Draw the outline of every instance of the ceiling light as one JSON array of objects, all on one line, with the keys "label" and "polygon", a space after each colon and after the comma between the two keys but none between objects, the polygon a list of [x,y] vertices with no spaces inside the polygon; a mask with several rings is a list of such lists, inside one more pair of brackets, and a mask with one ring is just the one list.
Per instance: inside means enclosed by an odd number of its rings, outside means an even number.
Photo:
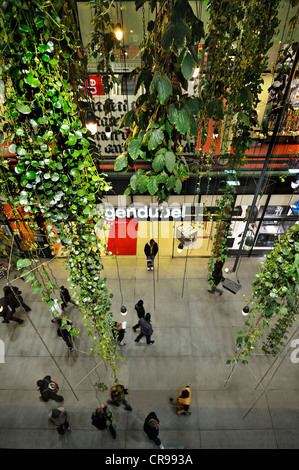
[{"label": "ceiling light", "polygon": [[94,135],[97,131],[97,125],[96,118],[93,112],[91,111],[87,111],[86,118],[86,128]]},{"label": "ceiling light", "polygon": [[247,304],[246,307],[245,305],[242,311],[242,313],[245,317],[246,316],[248,315],[250,310]]},{"label": "ceiling light", "polygon": [[127,308],[124,306],[122,306],[120,310],[121,315],[125,316],[126,314],[127,316]]},{"label": "ceiling light", "polygon": [[106,126],[105,129],[105,134],[108,139],[112,138],[111,137],[111,130],[109,126]]},{"label": "ceiling light", "polygon": [[180,253],[182,252],[184,248],[184,244],[181,242],[178,246],[177,250],[179,254]]},{"label": "ceiling light", "polygon": [[115,31],[114,32],[117,39],[117,40],[121,41],[123,37],[123,31],[120,23],[117,23],[115,29]]}]

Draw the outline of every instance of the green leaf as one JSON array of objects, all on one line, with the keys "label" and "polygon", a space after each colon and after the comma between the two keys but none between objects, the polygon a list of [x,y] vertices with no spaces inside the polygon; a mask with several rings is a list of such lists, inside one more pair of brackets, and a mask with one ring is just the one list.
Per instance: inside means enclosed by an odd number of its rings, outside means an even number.
[{"label": "green leaf", "polygon": [[165,102],[171,94],[172,92],[172,84],[170,80],[167,76],[163,76],[158,82],[157,86],[158,94],[158,98],[161,104],[164,104]]},{"label": "green leaf", "polygon": [[186,133],[190,128],[190,118],[188,112],[185,107],[177,111],[178,112],[177,117],[175,122],[175,126],[180,133],[182,134],[186,134]]},{"label": "green leaf", "polygon": [[163,34],[161,43],[164,50],[169,50],[174,39],[175,29],[174,24],[170,21],[165,29],[164,34]]},{"label": "green leaf", "polygon": [[136,160],[138,157],[140,153],[141,145],[141,141],[137,139],[134,139],[129,143],[128,148],[129,154],[133,160]]},{"label": "green leaf", "polygon": [[23,102],[17,102],[16,107],[19,112],[23,114],[29,114],[31,113],[31,109],[29,105],[24,104]]},{"label": "green leaf", "polygon": [[81,197],[85,196],[86,192],[85,193],[85,189],[81,189],[77,191],[77,195]]},{"label": "green leaf", "polygon": [[76,178],[80,175],[80,173],[78,169],[76,168],[72,168],[70,171],[70,175]]},{"label": "green leaf", "polygon": [[140,193],[143,193],[147,191],[147,185],[149,181],[149,178],[145,175],[141,175],[138,179],[138,191],[139,189]]},{"label": "green leaf", "polygon": [[40,86],[40,81],[36,78],[30,74],[28,73],[25,78],[25,80],[31,87],[36,88]]},{"label": "green leaf", "polygon": [[176,157],[174,153],[171,151],[167,151],[165,154],[165,165],[168,171],[171,173],[173,172],[176,161]]},{"label": "green leaf", "polygon": [[161,77],[159,72],[158,71],[156,72],[155,73],[150,86],[150,92],[153,93],[157,91],[158,83],[160,79],[160,77]]},{"label": "green leaf", "polygon": [[17,269],[19,270],[23,268],[27,267],[31,265],[32,261],[28,259],[19,259],[17,262]]},{"label": "green leaf", "polygon": [[165,162],[165,158],[163,153],[159,153],[154,159],[152,165],[153,168],[155,172],[159,172],[163,169]]},{"label": "green leaf", "polygon": [[173,36],[175,42],[179,47],[183,47],[185,40],[189,40],[191,32],[188,26],[184,21],[183,19],[179,19],[174,26]]},{"label": "green leaf", "polygon": [[36,176],[36,173],[32,170],[28,170],[30,171],[27,171],[25,175],[27,179],[31,180],[35,180]]},{"label": "green leaf", "polygon": [[177,179],[175,184],[174,191],[178,194],[180,194],[182,189],[182,183],[180,179]]},{"label": "green leaf", "polygon": [[77,140],[76,136],[72,134],[70,134],[68,139],[67,143],[72,146],[76,144]]},{"label": "green leaf", "polygon": [[33,294],[41,293],[43,292],[43,288],[41,285],[37,287],[33,290]]},{"label": "green leaf", "polygon": [[168,108],[168,119],[171,124],[175,125],[176,120],[178,115],[178,110],[173,103]]},{"label": "green leaf", "polygon": [[123,116],[120,121],[120,128],[126,127],[130,127],[134,122],[136,118],[134,110],[131,110]]},{"label": "green leaf", "polygon": [[28,282],[30,282],[35,279],[35,275],[32,273],[30,273],[25,279],[26,284]]},{"label": "green leaf", "polygon": [[137,188],[138,180],[138,176],[139,175],[135,174],[130,178],[130,182],[131,188],[135,191]]},{"label": "green leaf", "polygon": [[148,182],[147,187],[149,194],[154,195],[158,190],[158,183],[156,177],[151,177]]},{"label": "green leaf", "polygon": [[148,146],[149,150],[153,150],[157,148],[162,142],[164,138],[164,132],[160,129],[156,129],[151,132],[151,135]]},{"label": "green leaf", "polygon": [[186,80],[190,80],[192,78],[194,71],[196,65],[194,60],[190,52],[187,52],[184,58],[181,69],[184,77]]},{"label": "green leaf", "polygon": [[250,121],[249,116],[244,113],[243,114],[242,112],[238,114],[237,118],[238,120],[243,122],[244,124],[248,126],[250,125]]},{"label": "green leaf", "polygon": [[124,152],[117,157],[115,161],[114,168],[115,171],[120,171],[127,167],[128,163],[127,162],[127,154],[128,153]]}]

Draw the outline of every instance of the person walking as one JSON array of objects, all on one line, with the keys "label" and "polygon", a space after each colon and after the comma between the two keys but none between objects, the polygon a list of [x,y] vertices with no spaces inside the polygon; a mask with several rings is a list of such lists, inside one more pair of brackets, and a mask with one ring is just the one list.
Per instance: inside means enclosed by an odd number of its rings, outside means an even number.
[{"label": "person walking", "polygon": [[147,270],[153,270],[154,268],[154,259],[156,255],[158,252],[158,245],[153,238],[148,242],[150,243],[147,242],[144,247],[144,252],[146,256],[147,260]]},{"label": "person walking", "polygon": [[153,440],[157,446],[161,449],[164,449],[164,447],[161,442],[161,441],[158,436],[159,434],[159,420],[156,415],[155,412],[152,412],[146,417],[143,428],[149,439]]},{"label": "person walking", "polygon": [[72,337],[70,333],[70,331],[72,328],[72,321],[68,319],[66,319],[58,318],[56,321],[58,326],[57,331],[57,335],[63,338],[70,351],[74,351],[74,347]]},{"label": "person walking", "polygon": [[102,404],[96,408],[91,417],[92,423],[97,429],[102,430],[108,428],[111,434],[114,439],[116,438],[116,432],[114,427],[112,423],[113,419],[112,413],[111,412],[108,407]]},{"label": "person walking", "polygon": [[124,337],[126,329],[125,327],[124,329],[124,324],[126,324],[126,322],[121,322],[123,323],[117,322],[114,323],[114,327],[112,330],[114,338],[117,340],[120,346],[124,346],[127,344],[125,343],[124,342]]},{"label": "person walking", "polygon": [[2,297],[0,300],[0,316],[2,316],[4,318],[2,322],[3,323],[9,323],[10,319],[11,320],[18,322],[20,324],[22,324],[24,320],[14,317],[10,309],[9,309],[7,301],[5,297]]},{"label": "person walking", "polygon": [[213,271],[210,280],[214,282],[214,285],[211,285],[211,290],[208,290],[208,292],[214,294],[216,291],[219,292],[219,295],[222,295],[223,291],[221,289],[217,288],[217,285],[224,280],[222,269],[223,267],[223,261],[217,260],[214,265]]},{"label": "person walking", "polygon": [[125,405],[125,409],[128,410],[132,411],[132,409],[130,403],[125,399],[125,395],[127,395],[129,390],[124,387],[124,386],[120,384],[117,384],[112,387],[111,386],[110,393],[111,399],[108,399],[106,403],[111,404],[117,407],[119,407],[121,403]]},{"label": "person walking", "polygon": [[170,398],[170,401],[176,405],[177,410],[177,414],[179,415],[183,414],[184,415],[189,415],[191,414],[190,410],[191,402],[191,394],[190,383],[188,383],[178,394],[176,400],[174,398]]},{"label": "person walking", "polygon": [[71,297],[69,293],[68,289],[63,286],[61,286],[60,289],[60,297],[62,301],[63,302],[61,306],[63,311],[68,304],[69,303],[70,303],[77,307],[78,306],[74,300]]},{"label": "person walking", "polygon": [[135,305],[135,309],[137,313],[137,315],[139,320],[137,324],[132,327],[132,328],[136,333],[136,329],[140,327],[140,318],[144,318],[145,314],[145,310],[143,304],[143,300],[139,300]]},{"label": "person walking", "polygon": [[51,315],[52,317],[51,321],[52,323],[56,323],[58,320],[62,318],[62,314],[63,312],[61,307],[58,302],[58,299],[49,299],[54,303],[50,309]]},{"label": "person walking", "polygon": [[50,398],[58,402],[62,402],[64,399],[61,395],[56,394],[59,390],[58,384],[51,379],[51,376],[45,376],[42,380],[38,380],[37,383],[41,395],[41,399],[46,402],[48,402]]},{"label": "person walking", "polygon": [[55,425],[60,438],[62,438],[66,430],[71,431],[71,429],[69,423],[69,417],[67,412],[65,408],[61,407],[57,407],[57,408],[52,409],[48,416],[50,421]]},{"label": "person walking", "polygon": [[3,288],[4,292],[4,296],[6,300],[7,304],[11,309],[11,314],[15,313],[17,308],[21,306],[24,308],[25,312],[27,312],[31,311],[31,308],[27,305],[25,304],[21,295],[22,293],[19,289],[19,288],[15,286],[15,287],[6,286]]},{"label": "person walking", "polygon": [[148,345],[152,344],[155,342],[151,340],[151,336],[153,333],[153,329],[151,323],[151,317],[150,313],[146,313],[145,317],[144,318],[140,318],[140,321],[141,333],[136,337],[135,342],[139,342],[142,337],[146,335],[146,340]]}]

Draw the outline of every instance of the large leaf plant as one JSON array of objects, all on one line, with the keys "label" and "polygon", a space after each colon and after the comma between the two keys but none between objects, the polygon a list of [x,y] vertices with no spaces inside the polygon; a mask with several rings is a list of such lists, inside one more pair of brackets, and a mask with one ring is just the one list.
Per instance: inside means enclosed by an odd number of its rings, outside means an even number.
[{"label": "large leaf plant", "polygon": [[[204,34],[202,21],[195,16],[190,5],[187,0],[151,0],[149,3],[154,19],[148,23],[146,36],[141,44],[141,66],[132,72],[132,76],[136,76],[135,93],[142,92],[136,101],[136,106],[125,114],[121,122],[121,127],[130,129],[130,133],[125,145],[124,152],[117,157],[115,164],[115,171],[126,171],[135,167],[136,159],[142,159],[150,164],[150,170],[136,169],[124,194],[137,193],[155,195],[162,201],[167,200],[171,193],[180,194],[183,180],[189,177],[189,168],[182,153],[181,141],[197,135],[197,116],[203,103],[198,98],[189,96],[187,92],[188,82],[192,77],[195,68],[198,64],[198,57],[193,46],[199,43]],[[145,0],[136,0],[136,9],[140,8],[145,4]]]}]

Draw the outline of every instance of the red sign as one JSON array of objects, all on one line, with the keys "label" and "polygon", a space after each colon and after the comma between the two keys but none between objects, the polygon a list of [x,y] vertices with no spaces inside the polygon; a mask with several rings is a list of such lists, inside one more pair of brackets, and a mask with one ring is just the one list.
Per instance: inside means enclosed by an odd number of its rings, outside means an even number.
[{"label": "red sign", "polygon": [[89,81],[87,81],[87,87],[91,94],[91,95],[96,96],[103,95],[103,89],[102,85],[101,78],[100,76],[93,75],[89,75]]}]

